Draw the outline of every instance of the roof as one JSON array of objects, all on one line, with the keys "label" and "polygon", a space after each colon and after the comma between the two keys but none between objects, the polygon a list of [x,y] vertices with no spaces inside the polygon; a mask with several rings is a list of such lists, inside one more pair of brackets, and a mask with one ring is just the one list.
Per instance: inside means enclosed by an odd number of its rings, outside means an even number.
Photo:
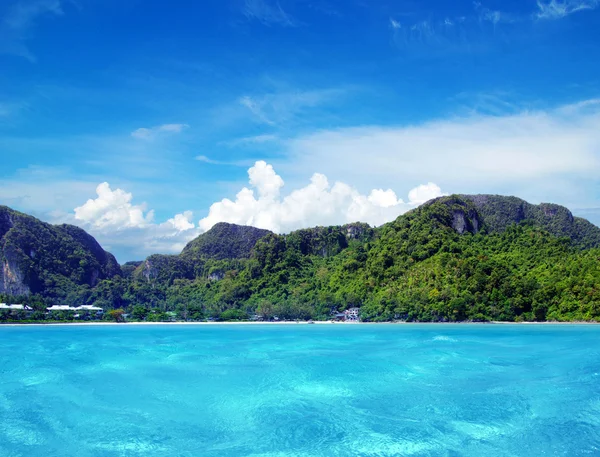
[{"label": "roof", "polygon": [[48,308],[48,311],[103,311],[103,309],[102,308],[89,305],[83,305],[79,307],[73,307],[65,305],[55,305]]},{"label": "roof", "polygon": [[32,310],[32,308],[26,305],[19,304],[9,305],[8,305],[4,303],[0,303],[0,309],[17,310]]},{"label": "roof", "polygon": [[73,310],[77,309],[66,305],[54,305],[48,308],[49,311],[59,311],[66,310],[64,311]]}]

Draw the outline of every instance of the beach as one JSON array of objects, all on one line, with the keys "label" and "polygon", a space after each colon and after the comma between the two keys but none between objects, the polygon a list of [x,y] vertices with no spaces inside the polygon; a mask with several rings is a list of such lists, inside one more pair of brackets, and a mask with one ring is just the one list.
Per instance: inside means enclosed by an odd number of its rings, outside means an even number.
[{"label": "beach", "polygon": [[236,325],[281,326],[310,325],[342,325],[346,326],[383,325],[433,325],[437,326],[460,325],[523,325],[527,326],[548,325],[599,325],[600,322],[589,322],[585,321],[569,322],[514,322],[500,321],[478,322],[405,322],[401,321],[395,322],[354,322],[332,321],[312,321],[314,322],[300,321],[258,322],[254,321],[231,321],[229,322],[75,322],[45,323],[41,322],[29,323],[1,323],[0,327],[29,327],[33,326],[44,327],[48,327],[85,326],[83,327],[98,326],[227,326]]}]

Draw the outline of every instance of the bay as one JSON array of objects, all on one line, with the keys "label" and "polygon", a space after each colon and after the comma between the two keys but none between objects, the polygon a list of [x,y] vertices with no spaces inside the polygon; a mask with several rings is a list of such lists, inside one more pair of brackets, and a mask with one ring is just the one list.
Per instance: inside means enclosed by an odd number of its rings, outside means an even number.
[{"label": "bay", "polygon": [[358,456],[581,456],[600,455],[600,327],[591,325],[278,325],[34,326],[0,327],[0,457],[205,456],[209,457]]}]

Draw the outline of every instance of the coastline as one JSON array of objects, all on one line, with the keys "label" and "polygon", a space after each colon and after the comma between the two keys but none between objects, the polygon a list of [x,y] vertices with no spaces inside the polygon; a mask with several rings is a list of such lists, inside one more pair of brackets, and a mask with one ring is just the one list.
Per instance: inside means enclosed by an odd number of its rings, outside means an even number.
[{"label": "coastline", "polygon": [[500,321],[478,322],[352,322],[330,321],[315,321],[311,322],[305,321],[255,322],[249,322],[240,321],[236,322],[119,322],[73,322],[51,323],[1,323],[0,327],[69,327],[114,326],[229,326],[233,325],[237,326],[244,325],[279,326],[306,325],[339,325],[350,326],[373,325],[456,325],[531,325],[535,326],[560,325],[599,325],[600,322],[577,321],[571,322],[554,322],[550,321],[540,322],[514,322]]}]

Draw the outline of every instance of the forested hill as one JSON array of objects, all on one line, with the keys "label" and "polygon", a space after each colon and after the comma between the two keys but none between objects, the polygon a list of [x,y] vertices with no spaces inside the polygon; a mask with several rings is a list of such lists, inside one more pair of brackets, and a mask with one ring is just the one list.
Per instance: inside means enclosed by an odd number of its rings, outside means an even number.
[{"label": "forested hill", "polygon": [[536,206],[516,197],[507,197],[495,195],[465,195],[460,197],[472,201],[489,230],[493,232],[502,232],[510,225],[528,221],[556,236],[565,236],[570,238],[575,245],[584,248],[600,247],[600,229],[585,219],[574,217],[568,209],[560,205],[544,203]]},{"label": "forested hill", "polygon": [[208,231],[189,243],[184,249],[181,255],[193,261],[194,260],[204,258],[209,258],[218,260],[225,259],[246,258],[250,257],[253,248],[257,241],[271,232],[257,228],[226,223],[218,223]]},{"label": "forested hill", "polygon": [[95,239],[79,227],[68,225],[52,225],[42,222],[37,219],[4,206],[0,206],[0,257],[2,261],[2,269],[0,277],[0,292],[12,295],[27,295],[33,293],[61,295],[60,290],[68,291],[81,287],[93,288],[99,281],[121,275],[121,269],[113,255],[104,251]]},{"label": "forested hill", "polygon": [[363,320],[371,321],[400,320],[414,321],[514,320],[600,320],[600,229],[587,221],[574,217],[566,208],[553,204],[532,205],[515,197],[454,195],[433,200],[377,229],[359,223],[342,226],[305,229],[282,235],[249,227],[221,223],[189,244],[180,255],[154,255],[142,262],[132,262],[123,266],[123,275],[107,276],[96,285],[68,283],[68,294],[55,288],[42,288],[37,295],[47,302],[70,304],[93,304],[108,308],[125,308],[140,318],[163,319],[170,312],[187,319],[227,316],[243,317],[256,312],[282,318],[327,319],[333,311],[359,306]]}]

